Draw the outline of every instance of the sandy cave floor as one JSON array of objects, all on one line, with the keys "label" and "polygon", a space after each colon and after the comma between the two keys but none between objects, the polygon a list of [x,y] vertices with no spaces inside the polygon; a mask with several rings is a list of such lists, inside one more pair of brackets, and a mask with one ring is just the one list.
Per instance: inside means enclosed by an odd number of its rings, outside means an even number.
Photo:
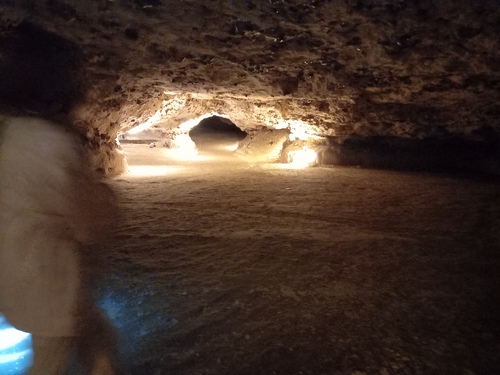
[{"label": "sandy cave floor", "polygon": [[124,221],[106,255],[107,276],[101,286],[101,304],[118,328],[122,341],[121,349],[127,374],[359,374],[500,374],[500,272],[500,190],[498,184],[462,180],[449,177],[349,168],[282,169],[275,165],[225,161],[174,162],[164,158],[165,149],[138,145],[124,146],[131,166],[145,165],[156,166],[149,172],[166,174],[158,176],[122,176],[113,181],[124,210]]}]

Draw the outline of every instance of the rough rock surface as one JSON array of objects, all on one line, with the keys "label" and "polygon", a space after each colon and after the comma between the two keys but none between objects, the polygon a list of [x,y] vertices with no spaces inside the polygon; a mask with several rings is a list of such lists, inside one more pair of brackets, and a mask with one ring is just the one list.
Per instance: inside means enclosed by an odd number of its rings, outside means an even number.
[{"label": "rough rock surface", "polygon": [[390,136],[411,138],[444,137],[455,135],[484,140],[500,131],[500,6],[497,0],[474,2],[463,0],[121,0],[78,1],[74,0],[18,1],[1,1],[0,25],[3,30],[24,21],[60,35],[80,47],[84,55],[83,72],[89,93],[75,120],[86,130],[89,137],[113,139],[116,134],[149,120],[160,126],[174,128],[184,121],[209,113],[218,113],[228,117],[243,130],[271,127],[324,137],[367,136]]}]

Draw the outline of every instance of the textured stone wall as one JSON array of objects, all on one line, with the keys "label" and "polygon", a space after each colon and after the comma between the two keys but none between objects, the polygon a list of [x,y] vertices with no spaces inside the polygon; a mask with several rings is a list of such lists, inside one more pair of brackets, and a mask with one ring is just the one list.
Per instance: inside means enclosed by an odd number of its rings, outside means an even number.
[{"label": "textured stone wall", "polygon": [[489,142],[491,136],[500,133],[500,7],[497,0],[474,2],[463,0],[434,1],[430,0],[231,0],[103,0],[97,1],[53,0],[43,1],[2,1],[0,17],[2,36],[8,35],[10,28],[24,22],[54,33],[78,47],[82,54],[81,73],[88,95],[70,119],[89,137],[114,139],[118,133],[148,121],[159,127],[174,128],[184,121],[210,113],[218,113],[228,117],[245,131],[265,127],[276,129],[308,126],[310,134],[323,137],[377,136],[417,138],[461,136]]}]

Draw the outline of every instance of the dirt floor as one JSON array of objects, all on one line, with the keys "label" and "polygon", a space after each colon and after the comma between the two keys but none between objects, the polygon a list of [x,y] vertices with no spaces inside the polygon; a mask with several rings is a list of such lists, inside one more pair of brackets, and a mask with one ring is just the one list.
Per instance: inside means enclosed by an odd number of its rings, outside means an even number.
[{"label": "dirt floor", "polygon": [[247,163],[235,160],[203,160],[179,163],[166,158],[167,149],[127,144],[125,149],[132,171],[143,176],[125,175],[113,181],[123,207],[124,221],[106,255],[108,275],[101,288],[101,304],[118,328],[122,341],[121,351],[127,374],[241,374],[311,374],[316,375],[353,374],[500,374],[500,230],[500,185],[442,176],[346,168],[315,168],[292,170],[279,165]]}]

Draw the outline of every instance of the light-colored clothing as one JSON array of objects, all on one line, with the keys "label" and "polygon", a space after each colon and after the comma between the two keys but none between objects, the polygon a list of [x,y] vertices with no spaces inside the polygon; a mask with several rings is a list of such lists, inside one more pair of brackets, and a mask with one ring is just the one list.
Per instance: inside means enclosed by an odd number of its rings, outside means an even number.
[{"label": "light-colored clothing", "polygon": [[82,246],[105,236],[115,221],[116,213],[114,195],[108,186],[98,181],[86,162],[82,147],[76,135],[55,124],[35,118],[0,118],[0,311],[14,327],[39,337],[56,338],[61,342],[63,337],[85,336],[80,323],[95,315],[86,312],[94,307],[85,294],[85,260],[89,246]]}]

